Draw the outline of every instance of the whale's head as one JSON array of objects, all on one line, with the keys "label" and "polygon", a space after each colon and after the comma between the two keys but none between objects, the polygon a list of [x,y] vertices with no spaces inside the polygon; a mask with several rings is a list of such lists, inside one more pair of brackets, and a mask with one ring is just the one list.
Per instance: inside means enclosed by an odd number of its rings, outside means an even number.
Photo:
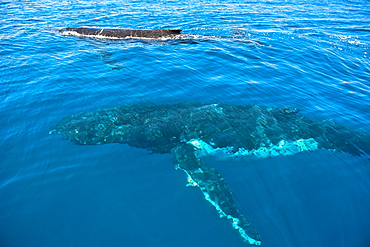
[{"label": "whale's head", "polygon": [[76,32],[78,31],[77,28],[61,28],[63,29],[59,29],[59,32],[63,33]]},{"label": "whale's head", "polygon": [[157,119],[151,115],[160,115],[154,111],[156,105],[144,103],[132,105],[128,104],[116,108],[76,114],[64,118],[51,128],[50,134],[59,134],[65,139],[79,145],[92,145],[112,143],[125,143],[137,147],[148,149],[161,153],[168,153],[179,141],[179,133],[174,133],[166,119],[161,118]]},{"label": "whale's head", "polygon": [[131,114],[119,114],[117,110],[108,111],[101,112],[97,111],[93,112],[87,112],[69,116],[64,118],[60,121],[51,129],[50,134],[54,133],[62,135],[64,139],[71,141],[75,144],[84,145],[92,145],[116,142],[124,142],[129,139],[131,135],[137,131],[134,125],[135,120],[135,116]]}]

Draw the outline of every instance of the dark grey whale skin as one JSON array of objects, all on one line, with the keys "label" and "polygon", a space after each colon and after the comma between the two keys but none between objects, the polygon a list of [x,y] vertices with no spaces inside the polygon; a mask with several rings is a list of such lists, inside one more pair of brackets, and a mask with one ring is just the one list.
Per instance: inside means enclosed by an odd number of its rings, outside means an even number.
[{"label": "dark grey whale skin", "polygon": [[319,148],[345,152],[357,156],[364,154],[370,154],[370,137],[368,133],[355,130],[339,124],[331,120],[313,120],[299,113],[299,109],[288,107],[279,107],[273,108],[255,105],[234,105],[223,103],[217,103],[183,102],[185,103],[156,105],[151,103],[125,104],[112,109],[106,109],[72,115],[64,118],[56,124],[54,131],[73,143],[81,145],[91,145],[111,143],[123,143],[140,148],[148,149],[156,153],[171,153],[171,149],[182,142],[188,141],[192,139],[201,139],[208,143],[214,143],[213,147],[234,147],[235,149],[244,148],[251,150],[271,144],[278,145],[280,140],[293,140],[313,138],[319,143]]},{"label": "dark grey whale skin", "polygon": [[155,39],[167,37],[172,37],[181,34],[182,30],[178,29],[158,30],[133,29],[122,29],[100,28],[76,27],[74,28],[63,28],[58,31],[62,33],[75,32],[83,36],[101,36],[109,38],[128,38],[132,37],[139,38],[150,38]]},{"label": "dark grey whale skin", "polygon": [[[272,46],[256,40],[240,39],[236,39],[228,37],[222,37],[202,35],[195,35],[199,37],[195,40],[192,34],[183,34],[181,29],[148,30],[144,29],[127,29],[105,28],[76,27],[69,27],[57,30],[61,33],[65,35],[88,37],[102,39],[127,39],[131,38],[136,39],[170,39],[174,38],[176,44],[182,43],[187,44],[197,44],[200,42],[207,42],[211,41],[215,39],[220,39],[234,41],[240,43],[248,44],[252,45],[256,45],[260,47],[267,46]],[[179,39],[175,38],[179,37]]]},{"label": "dark grey whale skin", "polygon": [[227,217],[238,231],[243,239],[251,244],[261,245],[261,237],[248,219],[239,212],[232,197],[232,191],[216,169],[203,162],[197,154],[196,141],[191,140],[201,140],[212,145],[213,148],[221,148],[232,147],[231,154],[241,148],[252,150],[271,145],[278,145],[281,140],[292,141],[313,138],[317,143],[317,148],[349,153],[355,156],[370,155],[370,136],[366,133],[348,128],[329,120],[313,120],[300,114],[298,108],[280,107],[272,108],[255,105],[233,105],[222,103],[213,104],[193,102],[163,105],[157,105],[149,103],[127,104],[115,108],[75,114],[64,118],[53,127],[50,133],[55,133],[78,145],[97,145],[109,143],[123,143],[134,147],[148,149],[155,153],[172,153],[175,168],[185,171],[188,176],[188,186],[195,186],[200,188],[206,200],[215,206],[221,217]]}]

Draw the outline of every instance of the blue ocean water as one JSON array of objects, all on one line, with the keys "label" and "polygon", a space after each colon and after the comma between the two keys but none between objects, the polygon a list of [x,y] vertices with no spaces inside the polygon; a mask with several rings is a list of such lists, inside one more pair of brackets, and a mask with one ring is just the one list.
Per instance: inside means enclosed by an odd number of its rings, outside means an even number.
[{"label": "blue ocean water", "polygon": [[[118,144],[95,146],[78,146],[62,140],[59,136],[48,134],[50,127],[62,118],[71,114],[137,102],[172,103],[191,101],[297,107],[303,115],[316,119],[330,119],[355,129],[369,130],[370,118],[370,2],[365,0],[344,1],[278,1],[274,0],[250,1],[141,1],[73,1],[53,0],[25,1],[1,0],[0,5],[0,97],[1,134],[0,153],[0,246],[247,246],[226,219],[221,219],[197,188],[186,188],[186,174],[173,169],[171,154],[152,154],[148,151]],[[370,246],[370,183],[369,156],[354,157],[348,154],[319,151],[291,156],[252,161],[206,161],[218,169],[233,190],[234,199],[241,212],[249,217],[261,235],[264,246]],[[196,34],[192,42],[143,41],[138,40],[112,41],[64,36],[57,32],[58,28],[79,26],[113,27],[143,29],[181,28],[185,34]],[[251,40],[265,45],[253,44]]]}]

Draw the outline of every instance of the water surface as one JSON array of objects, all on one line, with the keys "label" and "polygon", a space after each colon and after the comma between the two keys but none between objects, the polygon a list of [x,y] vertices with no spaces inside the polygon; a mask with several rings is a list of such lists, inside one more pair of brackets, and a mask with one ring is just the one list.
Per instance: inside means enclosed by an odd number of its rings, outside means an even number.
[{"label": "water surface", "polygon": [[[0,147],[0,246],[246,246],[227,220],[221,219],[197,188],[186,188],[186,175],[173,169],[171,154],[150,154],[146,151],[119,144],[96,146],[77,146],[48,134],[50,126],[70,114],[144,101],[167,103],[193,101],[297,107],[302,114],[311,118],[330,119],[354,128],[370,129],[370,68],[369,57],[370,35],[370,6],[368,1],[247,1],[172,1],[65,1],[43,0],[39,1],[0,1],[1,28],[0,39],[0,112],[2,141]],[[235,200],[241,212],[249,216],[262,236],[264,246],[369,246],[370,212],[370,186],[369,157],[354,157],[349,154],[320,152],[256,161],[207,161],[219,170],[233,189]],[[90,26],[151,29],[180,28],[186,34],[197,35],[192,42],[141,41],[129,40],[116,42],[64,36],[56,32],[59,27]],[[249,40],[261,42],[267,46],[249,44]]]}]

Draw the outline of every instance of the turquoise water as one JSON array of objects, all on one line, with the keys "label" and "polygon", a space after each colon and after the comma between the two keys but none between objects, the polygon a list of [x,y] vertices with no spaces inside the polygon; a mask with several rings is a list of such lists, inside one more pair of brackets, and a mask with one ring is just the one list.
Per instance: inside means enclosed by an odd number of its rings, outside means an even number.
[{"label": "turquoise water", "polygon": [[[78,146],[62,140],[59,136],[48,134],[51,126],[64,117],[76,113],[144,101],[159,103],[173,103],[191,101],[297,107],[303,115],[316,119],[330,119],[353,128],[369,130],[370,110],[370,3],[364,0],[352,1],[190,1],[186,4],[181,1],[51,1],[0,1],[0,68],[1,95],[0,108],[1,123],[0,210],[0,246],[247,246],[226,219],[221,219],[197,188],[186,188],[186,175],[173,169],[171,154],[152,154],[148,151],[118,144],[95,146]],[[252,161],[206,161],[218,169],[230,186],[239,210],[250,218],[261,235],[264,246],[369,246],[370,212],[370,184],[369,157],[319,151],[291,156]],[[60,27],[92,26],[149,29],[181,28],[184,34],[195,35],[191,42],[147,41],[134,40],[112,41],[64,36],[56,32]],[[250,40],[266,45],[251,44]]]}]

